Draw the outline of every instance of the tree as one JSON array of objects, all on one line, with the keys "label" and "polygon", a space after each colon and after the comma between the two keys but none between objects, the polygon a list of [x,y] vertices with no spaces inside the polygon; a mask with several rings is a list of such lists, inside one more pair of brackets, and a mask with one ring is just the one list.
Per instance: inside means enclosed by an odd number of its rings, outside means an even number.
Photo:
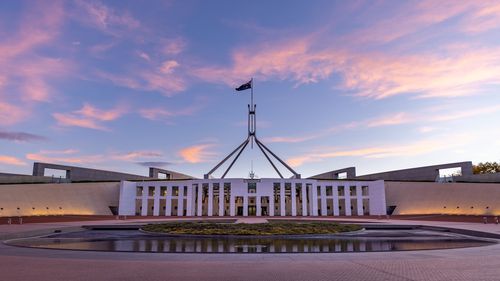
[{"label": "tree", "polygon": [[475,165],[473,165],[473,173],[476,174],[480,174],[495,173],[500,172],[500,163],[494,162],[484,162],[486,163],[480,162],[479,164]]}]

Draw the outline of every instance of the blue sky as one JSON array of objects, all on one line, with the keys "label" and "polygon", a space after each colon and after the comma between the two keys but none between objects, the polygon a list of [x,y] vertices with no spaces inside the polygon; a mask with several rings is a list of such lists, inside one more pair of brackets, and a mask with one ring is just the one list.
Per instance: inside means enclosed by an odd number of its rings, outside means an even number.
[{"label": "blue sky", "polygon": [[[49,162],[145,174],[149,164],[201,176],[246,138],[246,110],[250,91],[235,93],[234,88],[254,77],[259,138],[304,176],[355,165],[359,174],[457,161],[500,161],[500,94],[500,4],[495,1],[115,1],[0,1],[0,172],[30,173],[33,161]],[[252,162],[258,177],[275,176],[258,149],[246,151],[229,176],[247,176]]]}]

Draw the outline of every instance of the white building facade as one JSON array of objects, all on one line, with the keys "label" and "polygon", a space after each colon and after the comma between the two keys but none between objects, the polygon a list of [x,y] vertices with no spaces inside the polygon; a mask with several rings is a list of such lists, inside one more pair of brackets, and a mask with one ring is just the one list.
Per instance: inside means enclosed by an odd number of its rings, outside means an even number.
[{"label": "white building facade", "polygon": [[331,181],[308,179],[276,179],[272,178],[252,179],[232,178],[234,179],[209,179],[174,181],[152,181],[136,182],[124,181],[120,183],[119,215],[160,216],[306,216],[343,216],[386,215],[386,206],[384,181],[345,181],[339,180]]}]

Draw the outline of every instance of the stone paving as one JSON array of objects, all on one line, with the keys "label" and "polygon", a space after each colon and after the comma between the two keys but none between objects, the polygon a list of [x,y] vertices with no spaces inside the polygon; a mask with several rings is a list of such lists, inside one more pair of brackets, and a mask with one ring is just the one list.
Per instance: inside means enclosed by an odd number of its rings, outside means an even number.
[{"label": "stone paving", "polygon": [[[64,251],[12,247],[1,244],[0,249],[0,280],[52,280],[215,280],[284,280],[288,281],[301,280],[417,280],[442,281],[447,280],[500,281],[500,244],[483,247],[447,250],[371,253],[292,254],[173,254]],[[0,226],[0,232],[11,234],[21,231],[34,231],[46,228],[76,226],[84,224],[109,224],[110,220],[93,222],[38,224],[15,226]],[[486,231],[498,234],[500,229],[499,225],[490,225],[463,223],[426,222],[410,221],[383,221],[376,222],[435,225]],[[114,223],[124,223],[143,222],[141,219],[131,221],[114,221]]]}]

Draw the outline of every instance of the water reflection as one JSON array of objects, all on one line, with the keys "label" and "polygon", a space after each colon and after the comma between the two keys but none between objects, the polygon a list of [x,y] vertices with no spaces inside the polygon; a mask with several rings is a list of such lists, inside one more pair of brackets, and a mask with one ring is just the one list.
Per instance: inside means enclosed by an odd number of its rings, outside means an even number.
[{"label": "water reflection", "polygon": [[196,238],[150,237],[140,235],[136,237],[130,237],[117,239],[107,238],[100,239],[68,238],[61,239],[55,238],[43,238],[19,240],[9,243],[14,245],[42,248],[102,251],[139,252],[178,253],[321,253],[391,251],[412,250],[443,249],[489,245],[489,242],[462,238],[416,239],[345,238],[313,238],[309,239],[301,238]]}]

